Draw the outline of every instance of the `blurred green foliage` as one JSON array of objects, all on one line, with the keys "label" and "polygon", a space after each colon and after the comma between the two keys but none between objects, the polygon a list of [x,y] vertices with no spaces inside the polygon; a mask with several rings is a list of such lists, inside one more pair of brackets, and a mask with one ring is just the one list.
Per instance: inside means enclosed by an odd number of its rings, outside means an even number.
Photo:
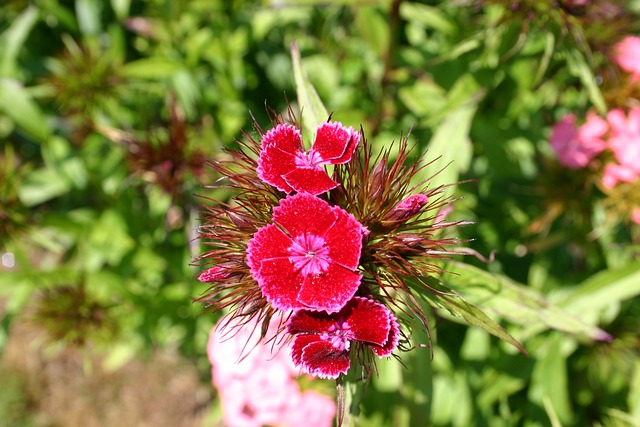
[{"label": "blurred green foliage", "polygon": [[[451,164],[433,179],[433,185],[471,180],[448,190],[459,199],[450,218],[477,222],[458,230],[471,248],[486,255],[495,250],[495,259],[487,264],[471,256],[444,266],[452,272],[442,282],[503,324],[527,348],[528,357],[443,310],[432,311],[432,351],[418,348],[401,356],[405,365],[384,361],[361,406],[360,425],[546,426],[575,425],[631,426],[640,424],[640,232],[602,204],[602,195],[578,172],[558,168],[548,146],[549,127],[564,113],[615,108],[616,74],[608,60],[608,49],[624,35],[637,30],[639,2],[580,1],[389,1],[61,0],[7,0],[0,10],[0,245],[0,295],[6,300],[0,332],[0,348],[6,343],[13,319],[24,310],[48,332],[52,342],[80,345],[108,353],[107,363],[114,367],[158,347],[177,349],[207,372],[205,345],[214,316],[202,316],[191,300],[205,289],[193,279],[198,271],[189,264],[200,249],[194,238],[201,195],[226,198],[205,186],[216,178],[205,164],[252,129],[251,116],[265,129],[269,123],[264,104],[278,111],[299,107],[295,90],[308,78],[334,119],[359,128],[380,148],[410,132],[417,156],[426,151],[428,159],[441,157],[426,175]],[[295,40],[308,77],[294,76],[290,46]],[[416,331],[414,343],[430,342]],[[602,329],[615,338],[609,343]]]}]

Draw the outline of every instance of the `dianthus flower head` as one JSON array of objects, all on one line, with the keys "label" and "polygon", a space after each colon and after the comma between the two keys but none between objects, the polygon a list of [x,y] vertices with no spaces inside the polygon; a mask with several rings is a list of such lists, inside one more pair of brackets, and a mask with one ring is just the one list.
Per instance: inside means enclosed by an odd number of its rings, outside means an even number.
[{"label": "dianthus flower head", "polygon": [[[229,202],[210,201],[205,207],[200,237],[208,249],[197,259],[205,268],[199,279],[211,285],[208,292],[199,299],[211,310],[228,309],[230,318],[237,318],[244,322],[260,318],[264,337],[271,318],[278,312],[293,310],[292,321],[280,332],[292,336],[294,350],[292,354],[295,363],[313,375],[335,378],[347,371],[355,353],[367,374],[376,360],[366,355],[389,356],[403,341],[403,332],[391,310],[403,313],[402,319],[428,329],[427,320],[419,301],[427,292],[436,292],[429,277],[443,272],[438,260],[459,253],[451,248],[462,241],[447,235],[448,230],[465,222],[447,222],[439,212],[450,209],[452,200],[443,195],[444,186],[430,186],[430,178],[416,180],[416,174],[424,175],[426,166],[418,159],[411,161],[407,137],[375,155],[363,135],[337,122],[326,122],[318,127],[314,144],[309,151],[303,150],[298,122],[277,117],[270,131],[264,132],[256,125],[261,138],[259,142],[248,135],[238,151],[228,151],[225,159],[211,163],[222,176],[219,185],[233,191],[233,200]],[[335,165],[331,176],[321,167],[327,164]]]},{"label": "dianthus flower head", "polygon": [[288,320],[287,331],[294,336],[291,351],[294,364],[306,372],[322,378],[336,378],[341,374],[346,374],[350,365],[350,352],[352,344],[361,343],[380,357],[391,355],[397,346],[399,329],[396,318],[387,307],[370,299],[354,296],[339,312],[330,314],[305,310],[299,310]]},{"label": "dianthus flower head", "polygon": [[317,127],[314,145],[307,152],[303,149],[301,132],[296,127],[288,124],[280,124],[265,134],[262,139],[262,148],[258,162],[257,175],[266,182],[287,193],[294,191],[318,195],[336,187],[338,183],[332,180],[321,166],[332,164],[343,164],[350,160],[360,140],[360,134],[350,127],[344,127],[340,122],[326,122]]}]

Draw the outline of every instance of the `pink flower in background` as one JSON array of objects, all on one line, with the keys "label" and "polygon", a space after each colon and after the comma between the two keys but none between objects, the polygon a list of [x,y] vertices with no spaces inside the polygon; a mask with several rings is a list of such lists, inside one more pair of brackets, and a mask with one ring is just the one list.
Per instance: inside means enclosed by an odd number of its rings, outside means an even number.
[{"label": "pink flower in background", "polygon": [[640,37],[634,36],[628,36],[614,46],[614,52],[613,59],[620,68],[632,75],[632,79],[636,81],[640,79]]},{"label": "pink flower in background", "polygon": [[627,117],[622,109],[615,109],[610,111],[607,116],[607,120],[611,129],[609,141],[609,147],[613,152],[619,164],[625,166],[640,175],[640,108],[632,108],[629,112]]},{"label": "pink flower in background", "polygon": [[636,208],[632,211],[631,216],[631,220],[635,223],[640,225],[640,208]]},{"label": "pink flower in background", "polygon": [[312,148],[305,152],[303,147],[301,134],[297,128],[288,124],[279,124],[264,135],[262,141],[262,149],[259,157],[257,171],[259,178],[265,182],[287,193],[294,191],[318,195],[336,187],[339,184],[332,180],[321,166],[331,164],[344,164],[350,160],[360,140],[360,134],[350,127],[344,127],[340,122],[326,122],[317,127],[316,138]]},{"label": "pink flower in background", "polygon": [[[289,344],[276,345],[271,341],[260,341],[260,328],[255,321],[241,327],[230,325],[224,328],[219,325],[214,327],[210,334],[207,350],[212,367],[213,382],[218,391],[223,411],[224,424],[229,427],[261,427],[265,425],[276,425],[284,427],[296,427],[300,425],[315,427],[327,427],[331,425],[336,412],[335,403],[329,397],[309,391],[302,393],[294,377],[300,373],[289,358]],[[277,331],[281,316],[272,321],[266,337],[273,336]],[[310,402],[318,406],[318,411],[310,413],[308,409]],[[294,423],[302,417],[306,417],[309,421],[302,424]]]},{"label": "pink flower in background", "polygon": [[580,128],[576,124],[576,119],[575,115],[571,114],[565,116],[553,127],[550,139],[551,146],[558,156],[560,163],[569,168],[578,169],[587,166],[592,159],[603,151],[606,147],[606,143],[603,138],[608,129],[607,122],[594,113],[590,112],[587,116],[586,122]]},{"label": "pink flower in background", "polygon": [[287,412],[283,425],[295,427],[300,426],[327,427],[332,427],[336,412],[336,406],[334,401],[328,397],[311,389],[299,395],[299,399],[292,403],[291,410]]},{"label": "pink flower in background", "polygon": [[299,309],[322,310],[333,312],[340,310],[354,294],[358,287],[362,276],[357,271],[362,245],[363,227],[353,216],[337,206],[331,206],[323,200],[306,193],[299,193],[281,200],[280,205],[273,209],[273,223],[258,230],[248,244],[247,259],[252,275],[259,285],[265,298],[276,308],[283,310]]},{"label": "pink flower in background", "polygon": [[629,183],[634,182],[638,179],[639,175],[632,169],[624,165],[620,165],[615,163],[610,163],[605,166],[603,173],[602,181],[603,187],[610,189],[614,188],[617,184],[621,182],[625,182]]},{"label": "pink flower in background", "polygon": [[350,349],[352,341],[364,343],[380,357],[389,356],[398,344],[399,329],[396,318],[388,308],[373,300],[355,296],[339,312],[332,314],[302,310],[298,311],[288,320],[287,331],[294,336],[291,353],[294,364],[306,372],[321,378],[335,378],[348,371],[350,364]]}]

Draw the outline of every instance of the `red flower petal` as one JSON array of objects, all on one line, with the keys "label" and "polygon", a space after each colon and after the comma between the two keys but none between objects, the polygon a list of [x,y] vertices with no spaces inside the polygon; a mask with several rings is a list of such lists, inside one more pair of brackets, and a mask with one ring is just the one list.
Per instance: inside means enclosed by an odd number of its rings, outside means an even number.
[{"label": "red flower petal", "polygon": [[336,221],[336,215],[328,203],[318,198],[306,193],[299,193],[281,200],[279,206],[273,209],[273,221],[279,224],[289,233],[291,237],[296,237],[305,233],[309,233],[318,236],[323,237]]},{"label": "red flower petal", "polygon": [[370,299],[359,297],[354,297],[344,308],[342,312],[346,315],[346,321],[353,336],[353,340],[374,344],[382,346],[388,341],[390,326],[390,310],[383,305]]},{"label": "red flower petal", "polygon": [[350,127],[344,127],[340,122],[334,122],[330,123],[323,123],[317,128],[315,141],[312,150],[319,154],[323,161],[330,164],[340,164],[348,162],[351,158],[360,139],[360,134]]},{"label": "red flower petal", "polygon": [[336,314],[329,315],[324,312],[317,312],[306,310],[298,310],[292,315],[287,323],[287,332],[294,335],[303,334],[317,334],[330,331],[332,326],[336,323]]},{"label": "red flower petal", "polygon": [[346,374],[350,365],[349,351],[336,350],[331,344],[323,340],[318,335],[301,335],[294,338],[292,346],[292,359],[296,365],[300,367],[306,372],[321,378],[330,379],[335,379],[341,374]]},{"label": "red flower petal", "polygon": [[308,193],[315,196],[330,190],[338,186],[339,184],[332,180],[324,170],[318,167],[314,168],[302,167],[296,167],[295,169],[287,173],[283,177],[286,183],[296,191]]},{"label": "red flower petal", "polygon": [[274,308],[286,311],[287,310],[304,308],[297,299],[302,283],[302,277],[294,270],[293,265],[288,258],[277,258],[263,261],[257,276],[257,280],[264,296],[267,300]]},{"label": "red flower petal", "polygon": [[398,344],[399,338],[399,326],[395,316],[391,313],[389,313],[390,325],[389,334],[386,341],[383,346],[371,345],[370,346],[375,353],[380,357],[385,357],[390,355],[396,348]]},{"label": "red flower petal", "polygon": [[295,126],[288,124],[280,124],[268,131],[262,138],[262,147],[264,148],[268,146],[275,146],[284,153],[288,153],[295,155],[299,152],[304,151],[302,144],[302,137],[299,130]]},{"label": "red flower petal", "polygon": [[329,248],[329,256],[333,262],[352,270],[356,269],[359,263],[362,246],[363,226],[350,214],[337,206],[332,208],[337,218],[337,220],[324,237],[326,243]]},{"label": "red flower petal", "polygon": [[313,342],[318,341],[319,337],[314,335],[299,335],[294,337],[291,347],[291,358],[293,362],[296,367],[300,367],[304,364],[303,357],[303,353],[304,347]]},{"label": "red flower petal", "polygon": [[262,149],[258,161],[257,173],[259,178],[282,191],[289,193],[292,189],[282,176],[296,169],[296,155],[303,151],[301,134],[293,125],[280,124],[266,133],[263,137],[262,142]]},{"label": "red flower petal", "polygon": [[292,245],[292,240],[275,225],[271,224],[259,229],[249,241],[247,249],[247,263],[250,267],[252,276],[257,279],[261,268],[262,260],[280,257],[289,257],[288,248]]},{"label": "red flower petal", "polygon": [[352,298],[359,286],[362,276],[359,274],[346,269],[335,264],[330,264],[329,268],[323,274],[306,277],[297,298],[304,308],[311,310],[323,310],[329,313],[337,312]]}]

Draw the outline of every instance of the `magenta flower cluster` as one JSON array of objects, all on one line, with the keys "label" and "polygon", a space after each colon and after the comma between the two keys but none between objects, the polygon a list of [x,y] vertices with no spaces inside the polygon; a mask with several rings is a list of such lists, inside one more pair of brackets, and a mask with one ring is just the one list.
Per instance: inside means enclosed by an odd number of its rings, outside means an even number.
[{"label": "magenta flower cluster", "polygon": [[[621,186],[631,187],[625,191],[630,194],[637,194],[640,189],[640,107],[612,108],[603,118],[591,110],[582,124],[578,124],[576,116],[568,113],[554,125],[550,138],[550,142],[561,164],[569,168],[576,169],[588,168],[597,171],[602,189],[607,192]],[[627,36],[613,46],[611,59],[628,77],[627,84],[631,90],[640,90],[640,36]],[[624,202],[631,206],[630,220],[640,225],[640,198],[632,197]],[[626,205],[624,210],[630,209]]]},{"label": "magenta flower cluster", "polygon": [[388,356],[397,344],[398,327],[395,317],[387,307],[372,300],[354,296],[360,285],[362,276],[358,271],[363,238],[369,232],[351,214],[338,206],[333,206],[317,196],[338,186],[321,166],[328,164],[343,164],[350,161],[360,139],[360,134],[337,122],[326,122],[317,128],[315,142],[309,151],[303,149],[300,132],[292,125],[280,124],[263,136],[257,171],[258,176],[267,183],[288,194],[273,210],[272,223],[260,228],[249,242],[247,250],[247,263],[265,298],[276,310],[295,311],[287,326],[287,332],[293,336],[292,357],[295,364],[306,372],[322,378],[335,378],[347,372],[350,365],[349,346],[351,341],[359,341],[372,347],[387,349],[378,352],[378,356]]},{"label": "magenta flower cluster", "polygon": [[[597,169],[601,169],[601,183],[604,189],[612,189],[622,183],[627,183],[631,184],[640,183],[640,108],[635,107],[626,112],[622,109],[618,108],[609,111],[605,119],[593,112],[589,112],[585,122],[578,126],[574,115],[568,115],[564,117],[553,127],[550,139],[551,146],[556,153],[561,164],[567,167],[576,169],[585,168],[592,165]],[[640,205],[631,212],[631,219],[640,225]]]},{"label": "magenta flower cluster", "polygon": [[210,311],[228,310],[230,317],[248,324],[258,319],[264,332],[278,315],[286,318],[278,332],[291,346],[291,359],[297,368],[316,377],[336,379],[348,372],[354,360],[370,374],[375,359],[390,356],[402,342],[402,330],[392,306],[409,321],[427,327],[427,321],[415,292],[430,290],[423,278],[443,272],[430,258],[442,258],[454,254],[443,247],[460,242],[445,235],[446,227],[459,224],[445,222],[443,212],[450,208],[450,200],[442,195],[442,187],[429,188],[429,182],[413,183],[415,175],[423,167],[418,160],[411,163],[406,138],[400,142],[391,161],[389,149],[374,156],[362,133],[335,121],[328,121],[317,126],[314,143],[305,149],[298,122],[276,117],[273,128],[265,132],[256,125],[261,138],[257,141],[247,134],[240,150],[228,150],[227,160],[211,163],[221,175],[220,187],[236,192],[231,203],[215,201],[205,207],[200,237],[209,248],[198,260],[208,267],[199,276],[200,281],[212,284],[207,293],[199,299]]}]

